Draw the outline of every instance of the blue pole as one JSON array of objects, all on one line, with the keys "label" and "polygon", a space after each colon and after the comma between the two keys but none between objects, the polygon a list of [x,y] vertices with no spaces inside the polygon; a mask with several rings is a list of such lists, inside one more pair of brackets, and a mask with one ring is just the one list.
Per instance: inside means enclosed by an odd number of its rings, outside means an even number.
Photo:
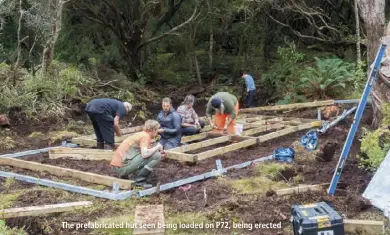
[{"label": "blue pole", "polygon": [[379,70],[380,64],[386,50],[386,45],[383,43],[380,47],[376,57],[374,65],[371,71],[361,98],[351,127],[346,141],[345,143],[335,171],[329,188],[328,193],[333,196],[336,190],[337,185],[339,180],[347,158],[357,130],[364,110],[370,93],[373,86],[377,77]]}]

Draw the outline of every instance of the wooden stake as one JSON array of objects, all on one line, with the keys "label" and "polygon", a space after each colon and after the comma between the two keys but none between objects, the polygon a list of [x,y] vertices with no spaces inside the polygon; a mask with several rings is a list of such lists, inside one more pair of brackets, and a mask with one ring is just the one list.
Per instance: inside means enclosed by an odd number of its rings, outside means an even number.
[{"label": "wooden stake", "polygon": [[135,181],[126,180],[113,177],[107,176],[76,170],[43,164],[35,162],[22,160],[13,158],[0,158],[0,165],[6,165],[34,171],[45,172],[45,171],[53,175],[60,176],[71,177],[79,179],[87,182],[104,185],[112,187],[114,182],[118,182],[120,188],[125,189],[130,189],[134,182]]},{"label": "wooden stake", "polygon": [[51,205],[35,206],[29,207],[15,208],[0,210],[0,218],[10,218],[28,216],[37,216],[50,213],[63,212],[68,211],[72,211],[79,208],[88,207],[92,206],[93,203],[90,201],[82,201],[78,202],[64,203]]}]

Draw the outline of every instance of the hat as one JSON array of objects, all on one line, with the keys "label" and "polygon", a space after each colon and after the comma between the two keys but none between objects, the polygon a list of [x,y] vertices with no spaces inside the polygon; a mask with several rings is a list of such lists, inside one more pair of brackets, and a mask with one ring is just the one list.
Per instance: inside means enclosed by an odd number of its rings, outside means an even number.
[{"label": "hat", "polygon": [[216,108],[220,108],[222,101],[220,98],[215,98],[211,100],[211,103],[212,107]]},{"label": "hat", "polygon": [[123,102],[124,106],[129,108],[128,109],[130,112],[132,108],[132,105],[128,102]]}]

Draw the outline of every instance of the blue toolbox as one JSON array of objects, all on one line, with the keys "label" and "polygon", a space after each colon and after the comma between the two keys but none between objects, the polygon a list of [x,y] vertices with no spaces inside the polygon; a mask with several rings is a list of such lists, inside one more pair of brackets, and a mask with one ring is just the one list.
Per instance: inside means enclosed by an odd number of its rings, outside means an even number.
[{"label": "blue toolbox", "polygon": [[294,235],[345,235],[344,230],[343,218],[333,209],[325,202],[320,202],[320,203],[304,205],[293,205],[291,211],[292,215],[291,218],[292,226],[293,224]]}]

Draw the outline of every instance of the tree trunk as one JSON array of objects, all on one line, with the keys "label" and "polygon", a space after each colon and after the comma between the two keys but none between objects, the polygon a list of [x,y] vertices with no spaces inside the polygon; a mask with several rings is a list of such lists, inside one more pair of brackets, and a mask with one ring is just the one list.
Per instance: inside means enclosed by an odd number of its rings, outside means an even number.
[{"label": "tree trunk", "polygon": [[196,72],[198,80],[199,85],[202,86],[202,81],[201,77],[199,64],[198,61],[196,54],[194,57],[195,65]]},{"label": "tree trunk", "polygon": [[[380,45],[380,38],[384,35],[385,17],[385,0],[358,0],[360,10],[364,23],[367,34],[367,64],[371,65],[375,59],[378,49]],[[373,107],[373,127],[376,128],[378,127],[380,123],[382,118],[381,111],[381,106],[384,102],[383,97],[387,96],[382,93],[386,92],[380,87],[384,85],[379,78],[374,85],[372,89],[371,95]]]},{"label": "tree trunk", "polygon": [[51,33],[48,38],[44,46],[43,52],[42,65],[42,73],[46,76],[48,72],[48,68],[49,68],[53,60],[55,43],[56,43],[62,26],[62,17],[64,4],[69,1],[59,0],[54,0],[53,3],[54,4],[51,8],[53,11],[50,18],[50,23],[52,24],[52,28]]},{"label": "tree trunk", "polygon": [[356,23],[356,34],[357,42],[356,40],[357,57],[357,62],[358,66],[360,66],[361,60],[361,49],[360,45],[361,41],[360,36],[360,22],[358,6],[358,0],[354,0],[355,19]]},{"label": "tree trunk", "polygon": [[22,7],[23,1],[21,0],[19,2],[19,8],[20,14],[18,22],[17,39],[18,42],[17,47],[17,59],[14,66],[13,76],[12,80],[13,86],[16,86],[16,77],[18,68],[19,68],[22,55],[22,45],[21,45],[23,40],[21,37],[22,22],[24,13],[23,6]]},{"label": "tree trunk", "polygon": [[211,24],[210,29],[210,37],[209,41],[210,39],[209,46],[209,69],[211,72],[213,65],[213,43],[214,39],[213,38],[214,36],[212,26]]}]

